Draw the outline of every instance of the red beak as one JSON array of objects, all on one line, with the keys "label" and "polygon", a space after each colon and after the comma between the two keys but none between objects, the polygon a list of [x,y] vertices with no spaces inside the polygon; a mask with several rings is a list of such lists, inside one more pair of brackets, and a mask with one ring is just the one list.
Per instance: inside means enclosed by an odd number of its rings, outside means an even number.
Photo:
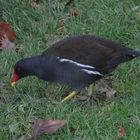
[{"label": "red beak", "polygon": [[13,77],[11,83],[12,86],[15,86],[17,80],[18,81],[20,78],[16,73],[14,69]]}]

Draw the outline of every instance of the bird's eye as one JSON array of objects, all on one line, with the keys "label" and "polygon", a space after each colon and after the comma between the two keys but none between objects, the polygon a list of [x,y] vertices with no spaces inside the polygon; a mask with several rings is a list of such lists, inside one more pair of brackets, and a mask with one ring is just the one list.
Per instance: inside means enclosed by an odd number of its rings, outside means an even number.
[{"label": "bird's eye", "polygon": [[19,67],[17,67],[16,71],[20,72],[21,70],[21,68]]}]

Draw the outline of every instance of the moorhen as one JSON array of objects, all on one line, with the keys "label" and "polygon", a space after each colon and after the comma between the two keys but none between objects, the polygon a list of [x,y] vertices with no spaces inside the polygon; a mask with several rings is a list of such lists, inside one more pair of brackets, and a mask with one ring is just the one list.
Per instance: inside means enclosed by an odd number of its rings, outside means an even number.
[{"label": "moorhen", "polygon": [[[41,79],[46,81],[62,83],[70,86],[74,89],[80,89],[86,87],[90,85],[101,78],[105,75],[112,72],[120,63],[126,62],[140,56],[140,52],[127,47],[119,43],[100,37],[93,35],[81,35],[77,36],[67,37],[57,42],[51,46],[45,51],[40,55],[22,59],[17,62],[14,67],[14,72],[12,81],[12,85],[16,85],[16,81],[24,77],[32,75],[36,76]],[[76,95],[75,90],[67,97],[63,99],[66,100],[72,96]]]}]

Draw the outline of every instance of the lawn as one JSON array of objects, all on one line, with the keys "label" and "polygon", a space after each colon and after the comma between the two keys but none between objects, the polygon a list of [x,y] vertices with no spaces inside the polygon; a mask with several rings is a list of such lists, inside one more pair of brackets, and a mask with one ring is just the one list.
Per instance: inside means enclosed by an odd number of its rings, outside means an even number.
[{"label": "lawn", "polygon": [[[127,131],[128,135],[122,139],[135,140],[139,140],[140,136],[140,59],[138,58],[128,63],[119,66],[116,70],[110,77],[112,80],[113,89],[117,90],[117,97],[103,101],[101,100],[91,100],[88,102],[76,102],[73,100],[67,102],[61,103],[62,97],[69,91],[69,87],[62,85],[51,83],[51,84],[40,80],[35,77],[30,77],[20,80],[15,88],[11,87],[10,83],[13,71],[13,67],[17,60],[34,55],[39,54],[56,41],[65,37],[66,36],[84,34],[96,34],[125,44],[129,47],[137,49],[140,49],[140,5],[139,0],[83,0],[79,1],[75,0],[69,7],[63,9],[63,4],[67,1],[61,0],[55,2],[50,0],[42,0],[40,6],[41,7],[32,7],[27,0],[0,0],[0,20],[9,23],[15,31],[17,36],[15,42],[17,48],[20,48],[18,53],[13,49],[0,52],[0,83],[6,85],[0,87],[0,94],[4,94],[6,98],[4,102],[0,97],[0,140],[14,140],[18,137],[25,135],[31,138],[32,125],[33,121],[38,118],[45,119],[63,119],[67,121],[65,126],[55,134],[51,135],[42,135],[38,138],[41,140],[113,140],[117,139],[117,133],[119,128],[122,127]],[[78,16],[71,16],[71,12],[76,8]]]}]

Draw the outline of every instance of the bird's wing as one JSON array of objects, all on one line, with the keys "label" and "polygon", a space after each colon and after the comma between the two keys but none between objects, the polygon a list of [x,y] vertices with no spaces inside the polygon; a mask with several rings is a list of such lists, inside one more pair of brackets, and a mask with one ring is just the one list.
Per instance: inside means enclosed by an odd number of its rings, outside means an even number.
[{"label": "bird's wing", "polygon": [[64,83],[70,85],[72,87],[79,88],[84,87],[92,83],[103,76],[97,69],[91,66],[82,64],[68,59],[65,59],[57,57],[57,61],[52,61],[52,63],[51,63],[53,67],[54,75],[55,79],[54,80],[60,83]]},{"label": "bird's wing", "polygon": [[100,68],[105,66],[106,65],[108,60],[109,60],[111,55],[110,55],[113,51],[113,50],[101,44],[98,41],[94,40],[96,41],[85,39],[87,40],[76,40],[74,39],[70,40],[70,39],[68,40],[60,41],[56,43],[46,50],[43,54],[44,55],[49,55],[51,54],[58,57],[71,60],[80,63],[90,65],[94,67]]},{"label": "bird's wing", "polygon": [[114,67],[115,69],[117,65],[131,59],[128,55],[127,59],[125,53],[131,49],[128,48],[123,45],[120,44],[110,40],[95,36],[91,35],[82,35],[84,36],[79,36],[66,38],[54,44],[43,53],[43,55],[47,55],[45,54],[51,55],[55,55],[53,56],[59,57],[63,59],[67,59],[71,61],[71,60],[79,63],[89,65],[94,67],[99,70],[103,73],[106,74],[114,70]]}]

